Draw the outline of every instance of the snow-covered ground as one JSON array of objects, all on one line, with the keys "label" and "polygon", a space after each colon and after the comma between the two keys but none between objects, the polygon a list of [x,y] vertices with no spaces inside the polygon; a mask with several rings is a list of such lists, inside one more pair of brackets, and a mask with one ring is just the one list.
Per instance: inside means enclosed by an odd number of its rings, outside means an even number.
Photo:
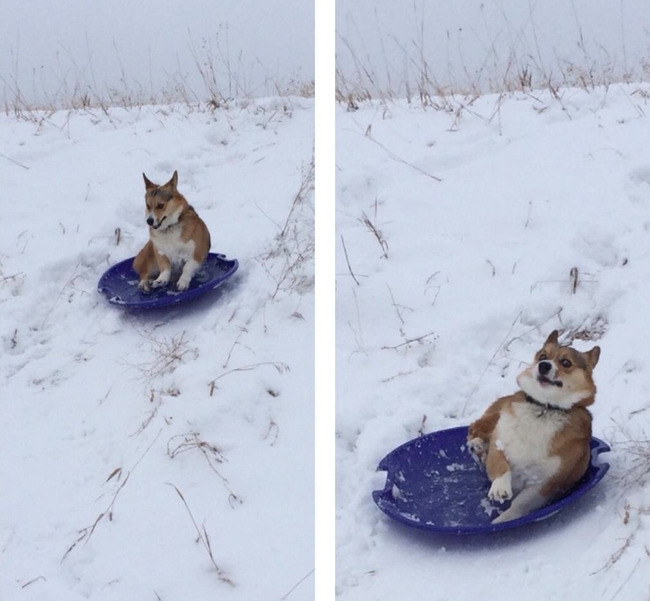
[{"label": "snow-covered ground", "polygon": [[[1,360],[0,443],[0,597],[15,600],[132,600],[281,599],[296,585],[288,599],[313,599],[313,198],[313,101],[300,98],[262,100],[213,112],[165,107],[43,115],[38,122],[3,116],[0,165],[3,187],[0,245]],[[165,182],[177,168],[180,189],[206,222],[212,234],[213,250],[240,259],[240,269],[229,285],[183,308],[132,315],[110,305],[95,290],[105,268],[136,253],[146,241],[142,171],[155,182]]]},{"label": "snow-covered ground", "polygon": [[[635,452],[645,451],[648,470],[648,448],[623,441],[648,439],[650,352],[650,164],[648,84],[591,89],[563,89],[555,99],[548,91],[481,97],[466,107],[456,98],[442,111],[402,103],[364,104],[354,113],[340,107],[337,117],[337,471],[337,591],[343,600],[522,598],[535,599],[644,599],[648,594],[648,491],[638,478],[645,465],[637,462]],[[480,539],[440,538],[393,523],[372,503],[371,491],[382,486],[385,477],[374,470],[380,459],[396,446],[423,433],[470,423],[495,398],[516,390],[515,378],[554,327],[583,351],[599,343],[603,351],[594,375],[599,390],[593,410],[595,435],[613,443],[610,472],[590,495],[558,515],[533,526]]]}]

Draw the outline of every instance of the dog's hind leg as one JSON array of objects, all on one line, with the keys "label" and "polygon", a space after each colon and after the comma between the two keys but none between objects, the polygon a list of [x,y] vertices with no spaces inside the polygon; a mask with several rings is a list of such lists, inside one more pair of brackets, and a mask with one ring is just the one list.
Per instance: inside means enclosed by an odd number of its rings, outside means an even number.
[{"label": "dog's hind leg", "polygon": [[150,240],[136,256],[133,262],[133,268],[139,276],[139,283],[138,285],[141,290],[148,291],[150,284],[150,280],[157,271],[157,264],[155,258],[153,244]]},{"label": "dog's hind leg", "polygon": [[514,499],[509,508],[494,519],[492,523],[496,524],[514,520],[519,518],[543,506],[547,500],[541,493],[541,484],[524,488]]},{"label": "dog's hind leg", "polygon": [[489,479],[493,482],[488,493],[488,498],[493,501],[502,502],[512,498],[512,479],[511,468],[503,451],[497,447],[494,441],[491,441],[487,456],[486,467]]}]

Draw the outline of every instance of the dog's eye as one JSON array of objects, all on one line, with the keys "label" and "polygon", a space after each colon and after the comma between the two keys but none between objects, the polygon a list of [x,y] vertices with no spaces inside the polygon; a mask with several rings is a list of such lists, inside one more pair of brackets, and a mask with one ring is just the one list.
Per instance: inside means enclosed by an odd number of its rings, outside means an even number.
[{"label": "dog's eye", "polygon": [[560,364],[566,368],[570,368],[572,365],[571,361],[567,359],[563,359]]},{"label": "dog's eye", "polygon": [[543,361],[547,359],[547,355],[543,353],[539,356],[539,361]]},{"label": "dog's eye", "polygon": [[157,205],[157,209],[162,209],[164,206],[164,204],[162,203],[158,203]]}]

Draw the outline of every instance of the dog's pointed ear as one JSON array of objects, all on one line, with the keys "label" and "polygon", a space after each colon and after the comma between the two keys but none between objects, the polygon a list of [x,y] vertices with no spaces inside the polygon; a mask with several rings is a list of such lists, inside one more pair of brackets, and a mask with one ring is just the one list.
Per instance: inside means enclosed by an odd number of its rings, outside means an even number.
[{"label": "dog's pointed ear", "polygon": [[552,344],[556,345],[558,344],[558,340],[559,334],[557,330],[553,330],[545,342],[545,344]]},{"label": "dog's pointed ear", "polygon": [[165,185],[165,187],[168,187],[175,191],[177,190],[178,175],[178,171],[174,171],[174,173],[171,179]]},{"label": "dog's pointed ear", "polygon": [[145,185],[146,190],[150,190],[150,189],[158,187],[157,185],[150,181],[144,173],[143,172],[143,177]]},{"label": "dog's pointed ear", "polygon": [[601,350],[599,346],[595,346],[595,347],[586,353],[585,354],[588,362],[592,369],[597,365],[600,356]]}]

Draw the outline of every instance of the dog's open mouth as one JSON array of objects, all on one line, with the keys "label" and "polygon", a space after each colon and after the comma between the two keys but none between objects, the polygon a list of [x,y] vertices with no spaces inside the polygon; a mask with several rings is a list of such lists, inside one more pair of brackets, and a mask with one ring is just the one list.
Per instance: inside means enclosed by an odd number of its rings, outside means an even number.
[{"label": "dog's open mouth", "polygon": [[160,222],[156,225],[152,225],[153,229],[157,229],[156,230],[160,228],[162,224],[165,220],[167,216],[164,216]]},{"label": "dog's open mouth", "polygon": [[545,385],[550,385],[558,387],[563,387],[563,383],[559,380],[555,381],[550,379],[545,376],[541,375],[539,375],[537,379],[540,384]]}]

